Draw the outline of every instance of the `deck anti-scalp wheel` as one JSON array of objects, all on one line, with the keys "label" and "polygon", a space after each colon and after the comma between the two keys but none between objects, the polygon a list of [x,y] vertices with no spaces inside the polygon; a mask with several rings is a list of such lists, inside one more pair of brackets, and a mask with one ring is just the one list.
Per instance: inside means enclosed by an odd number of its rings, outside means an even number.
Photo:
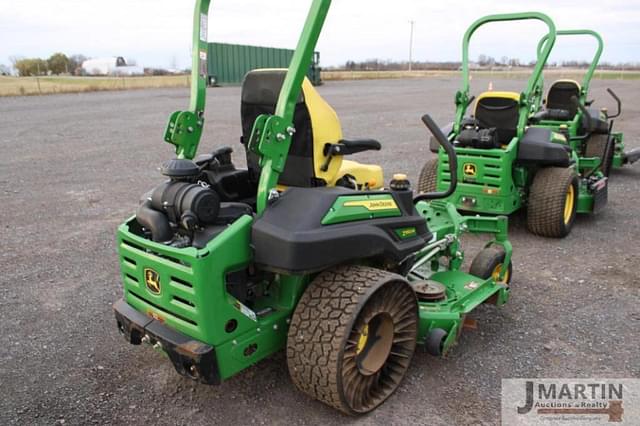
[{"label": "deck anti-scalp wheel", "polygon": [[573,170],[569,168],[549,167],[538,171],[535,177],[529,193],[527,211],[527,226],[530,232],[541,236],[561,238],[569,234],[575,218],[579,192],[578,179]]},{"label": "deck anti-scalp wheel", "polygon": [[491,246],[480,251],[473,260],[469,270],[470,274],[484,279],[493,278],[496,282],[507,285],[511,282],[512,274],[512,265],[510,261],[502,280],[499,280],[499,275],[505,267],[504,263],[505,259],[505,253],[503,248],[498,246]]},{"label": "deck anti-scalp wheel", "polygon": [[298,304],[291,321],[287,345],[287,358],[290,375],[298,388],[312,397],[349,414],[361,414],[372,410],[386,400],[396,389],[405,375],[415,350],[418,326],[418,307],[416,297],[411,287],[401,276],[365,266],[345,266],[323,272],[310,284]]}]

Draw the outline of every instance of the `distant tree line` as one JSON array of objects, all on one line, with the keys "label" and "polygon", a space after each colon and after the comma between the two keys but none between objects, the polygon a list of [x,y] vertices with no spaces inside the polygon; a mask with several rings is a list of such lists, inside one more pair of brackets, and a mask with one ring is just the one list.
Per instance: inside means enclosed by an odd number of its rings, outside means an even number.
[{"label": "distant tree line", "polygon": [[[364,61],[355,61],[349,60],[343,66],[329,67],[324,69],[354,71],[396,71],[408,69],[408,61],[381,60],[379,59],[369,59]],[[432,62],[412,61],[412,70],[457,70],[460,66],[460,62]]]},{"label": "distant tree line", "polygon": [[[81,65],[89,58],[82,54],[76,54],[68,56],[59,52],[52,55],[48,59],[36,58],[27,58],[19,56],[14,56],[9,58],[13,68],[18,75],[22,77],[66,74],[67,75],[84,75],[85,73]],[[176,74],[175,70],[169,71],[162,68],[144,68],[145,75],[161,76],[163,75]],[[11,67],[0,64],[0,75],[11,75],[12,71]],[[132,59],[126,59],[127,65],[136,65],[136,61]],[[187,73],[191,71],[187,69],[177,73]]]},{"label": "distant tree line", "polygon": [[[606,61],[601,61],[598,65],[598,69],[609,70],[631,70],[636,71],[640,70],[640,62],[623,62],[614,64]],[[562,61],[559,66],[570,68],[588,68],[592,63],[585,61]]]},{"label": "distant tree line", "polygon": [[10,58],[13,67],[20,76],[56,75],[65,74],[78,74],[83,62],[88,58],[81,54],[77,54],[69,56],[59,52],[52,55],[48,59],[36,58],[27,58],[16,56]]},{"label": "distant tree line", "polygon": [[[342,71],[397,71],[406,70],[410,67],[408,61],[383,60],[374,58],[361,61],[348,60],[344,65],[333,67],[328,67],[324,69]],[[536,61],[523,62],[518,58],[511,58],[504,56],[498,60],[491,56],[480,54],[476,62],[470,63],[470,68],[494,68],[517,67],[535,67]],[[412,70],[458,70],[461,66],[461,62],[453,61],[446,61],[442,62],[434,61],[412,61]],[[606,62],[600,62],[597,69],[614,70],[640,70],[640,62],[633,62],[613,64]],[[546,67],[587,68],[592,64],[587,61],[572,61],[550,62]]]}]

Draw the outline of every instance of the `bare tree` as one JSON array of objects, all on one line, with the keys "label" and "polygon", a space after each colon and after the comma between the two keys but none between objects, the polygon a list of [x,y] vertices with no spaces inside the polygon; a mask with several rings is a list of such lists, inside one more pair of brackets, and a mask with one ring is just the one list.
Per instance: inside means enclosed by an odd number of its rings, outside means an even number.
[{"label": "bare tree", "polygon": [[13,68],[16,69],[16,63],[21,60],[24,59],[25,59],[25,57],[20,55],[11,55],[13,56],[9,56],[9,60]]},{"label": "bare tree", "polygon": [[69,70],[72,74],[77,75],[81,74],[82,72],[82,64],[88,59],[85,55],[81,54],[74,54],[69,57]]}]

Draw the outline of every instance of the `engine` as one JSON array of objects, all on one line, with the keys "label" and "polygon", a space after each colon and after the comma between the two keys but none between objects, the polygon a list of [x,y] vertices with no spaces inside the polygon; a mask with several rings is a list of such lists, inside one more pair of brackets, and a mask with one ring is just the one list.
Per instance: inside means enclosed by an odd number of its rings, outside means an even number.
[{"label": "engine", "polygon": [[496,128],[480,128],[478,120],[471,118],[466,118],[461,122],[462,128],[456,140],[456,146],[465,147],[469,147],[483,149],[499,148],[501,146]]},{"label": "engine", "polygon": [[161,184],[148,193],[141,203],[136,213],[137,222],[150,233],[153,241],[176,246],[190,246],[196,232],[216,223],[220,210],[220,196],[206,183],[198,182],[197,178],[201,174],[201,170],[193,161],[181,159],[173,159],[164,164],[161,171],[169,180]]}]

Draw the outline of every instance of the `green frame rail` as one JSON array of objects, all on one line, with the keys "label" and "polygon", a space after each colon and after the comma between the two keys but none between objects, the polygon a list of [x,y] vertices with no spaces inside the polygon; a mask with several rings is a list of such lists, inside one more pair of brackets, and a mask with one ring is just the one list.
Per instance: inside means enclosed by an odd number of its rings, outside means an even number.
[{"label": "green frame rail", "polygon": [[[589,87],[603,51],[603,39],[597,32],[587,29],[573,29],[571,30],[557,30],[557,36],[583,36],[592,37],[596,40],[597,44],[593,59],[583,78],[580,88],[580,93],[578,101],[585,107],[589,91]],[[575,153],[583,152],[584,139],[579,134],[583,118],[583,113],[579,110],[575,116],[570,120],[562,120],[544,119],[534,124],[534,126],[548,128],[559,133],[564,127],[564,132],[569,135],[567,143]],[[579,173],[584,173],[599,167],[601,163],[600,158],[590,158],[577,156],[576,165]],[[547,41],[546,35],[539,40],[537,51],[539,59],[543,48]],[[589,212],[591,209],[590,204],[587,208],[583,208],[582,212]],[[542,109],[542,101],[537,106],[537,110]],[[614,136],[621,140],[621,135],[617,134]],[[615,155],[620,158],[620,152]]]},{"label": "green frame rail", "polygon": [[[557,36],[586,36],[595,38],[597,44],[592,61],[582,80],[579,101],[582,105],[586,105],[591,82],[601,58],[604,48],[604,44],[603,39],[599,33],[593,30],[585,29],[574,29],[570,30],[561,30],[557,31]],[[623,141],[624,137],[622,132],[612,132],[611,135],[614,139],[615,143],[614,152],[612,163],[613,168],[619,168],[623,167],[627,160],[624,143]],[[561,125],[566,125],[569,135],[577,135],[580,125],[582,117],[582,113],[578,113],[573,120],[569,121],[542,120],[538,125],[550,127],[555,130],[560,128]],[[580,137],[571,139],[569,143],[574,150],[580,150],[584,141]],[[588,169],[599,166],[594,163],[593,159],[581,158],[581,167]],[[547,41],[546,35],[539,41],[538,48],[538,56],[542,51],[543,47]],[[540,103],[538,109],[542,108]]]},{"label": "green frame rail", "polygon": [[[556,36],[591,36],[597,41],[597,47],[592,62],[584,76],[581,86],[581,92],[579,101],[584,105],[589,89],[590,84],[601,57],[604,47],[603,38],[595,31],[587,29],[574,29],[572,30],[559,30],[556,32]],[[538,58],[540,58],[544,46],[548,39],[547,34],[540,39],[537,49],[538,54]]]},{"label": "green frame rail", "polygon": [[314,0],[309,11],[304,27],[286,76],[279,96],[274,116],[262,115],[256,119],[249,142],[249,148],[261,156],[260,163],[262,170],[258,186],[257,201],[257,213],[261,214],[267,206],[267,202],[270,192],[275,189],[280,175],[284,169],[292,138],[295,131],[293,120],[296,102],[300,95],[302,82],[311,64],[316,45],[331,4],[331,0]]},{"label": "green frame rail", "polygon": [[[257,199],[258,215],[265,209],[270,191],[275,188],[280,174],[284,169],[292,137],[295,132],[293,121],[296,101],[300,95],[302,82],[313,60],[315,48],[331,4],[331,0],[313,0],[299,40],[281,90],[274,115],[260,115],[255,122],[249,142],[249,148],[261,156],[260,164],[263,169],[259,181]],[[174,112],[170,117],[164,137],[165,141],[175,145],[178,158],[192,159],[196,154],[204,125],[204,115],[208,74],[207,67],[208,44],[207,40],[209,0],[196,0],[193,22],[191,93],[189,110]]]},{"label": "green frame rail", "polygon": [[542,86],[541,82],[543,69],[546,62],[556,40],[556,27],[550,17],[545,14],[537,12],[521,12],[523,13],[500,14],[485,16],[475,21],[467,30],[463,38],[462,51],[462,88],[455,94],[456,113],[453,131],[457,134],[460,130],[460,126],[470,102],[469,55],[469,46],[472,35],[482,26],[492,22],[500,22],[526,20],[537,20],[546,24],[549,30],[537,63],[528,81],[526,88],[521,94],[520,101],[521,105],[528,108],[521,108],[517,133],[518,138],[522,137],[528,118],[529,111],[536,106],[542,95]]},{"label": "green frame rail", "polygon": [[[523,206],[525,199],[525,189],[530,183],[530,175],[526,169],[515,164],[519,141],[523,137],[530,115],[539,105],[543,92],[543,71],[546,60],[550,54],[556,39],[556,26],[548,15],[537,12],[524,12],[520,13],[490,15],[481,18],[472,23],[465,33],[462,42],[462,85],[455,95],[456,113],[452,131],[449,135],[450,140],[460,134],[463,119],[471,102],[470,89],[469,48],[472,37],[479,28],[489,23],[528,20],[540,21],[546,25],[545,43],[540,48],[538,56],[544,60],[539,59],[519,97],[519,114],[516,134],[504,149],[494,149],[490,150],[467,147],[455,147],[458,158],[458,170],[454,171],[450,170],[446,153],[440,148],[438,155],[437,189],[442,190],[448,186],[452,172],[458,174],[458,189],[447,199],[462,210],[472,212],[490,212],[494,214],[511,214]],[[469,178],[463,170],[466,164],[472,164],[476,169],[476,174]]]}]

